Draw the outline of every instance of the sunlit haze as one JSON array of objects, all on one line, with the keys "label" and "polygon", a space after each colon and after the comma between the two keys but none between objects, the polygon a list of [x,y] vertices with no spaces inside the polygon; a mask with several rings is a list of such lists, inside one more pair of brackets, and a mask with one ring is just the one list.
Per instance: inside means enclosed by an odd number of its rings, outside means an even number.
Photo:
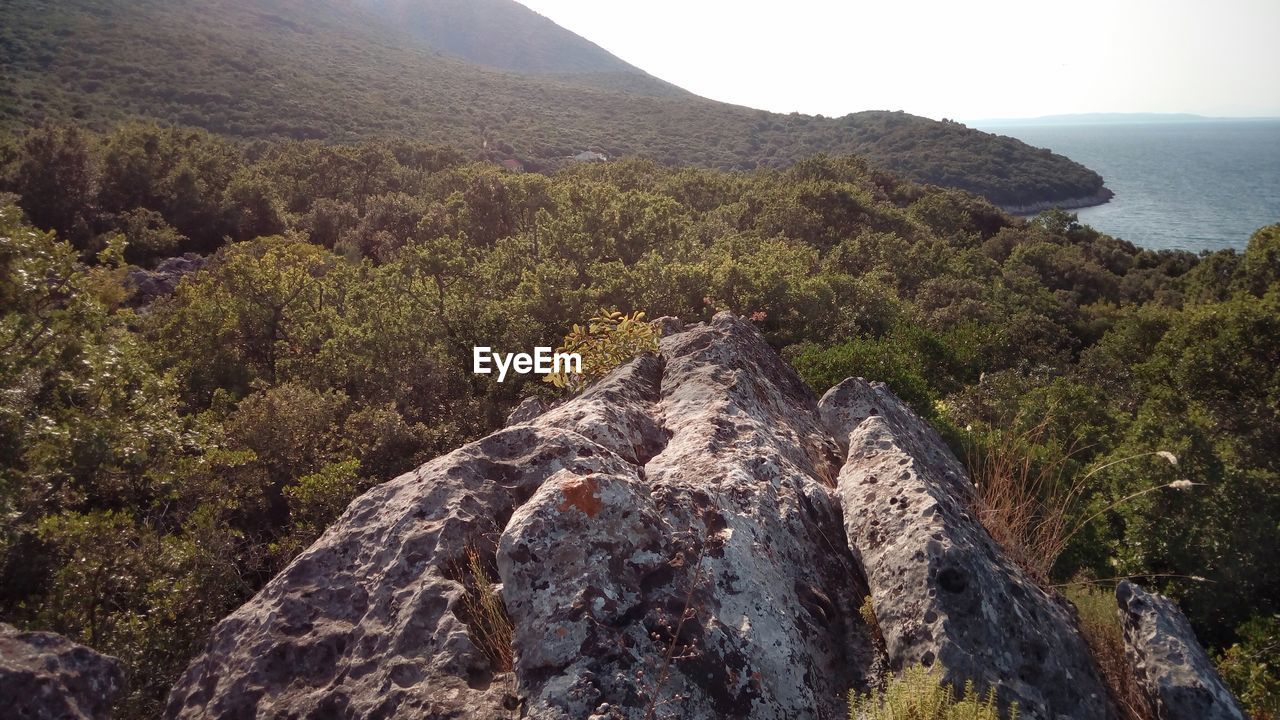
[{"label": "sunlit haze", "polygon": [[968,120],[1092,112],[1183,112],[1217,116],[1280,116],[1280,3],[1275,0],[1081,0],[1073,3],[1014,0],[858,2],[711,0],[522,0],[524,4],[650,73],[705,97],[774,111],[834,115],[869,109],[899,109],[930,117]]}]

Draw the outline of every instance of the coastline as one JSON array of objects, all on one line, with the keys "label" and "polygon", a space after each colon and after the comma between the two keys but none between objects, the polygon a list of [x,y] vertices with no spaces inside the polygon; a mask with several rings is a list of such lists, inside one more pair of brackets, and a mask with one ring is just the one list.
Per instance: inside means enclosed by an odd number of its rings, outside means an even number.
[{"label": "coastline", "polygon": [[999,205],[1000,209],[1007,213],[1014,215],[1034,215],[1045,210],[1057,208],[1065,210],[1077,209],[1101,205],[1108,202],[1114,197],[1115,193],[1104,186],[1091,195],[1051,201],[1043,201],[1022,205]]}]

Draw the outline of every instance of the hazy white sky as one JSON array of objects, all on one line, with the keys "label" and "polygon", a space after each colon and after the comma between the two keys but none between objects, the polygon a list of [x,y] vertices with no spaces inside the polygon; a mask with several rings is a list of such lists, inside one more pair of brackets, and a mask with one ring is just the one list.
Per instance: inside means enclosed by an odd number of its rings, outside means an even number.
[{"label": "hazy white sky", "polygon": [[1183,112],[1227,116],[1280,116],[1280,0],[973,0],[955,1],[895,0],[827,2],[816,0],[519,0],[526,5],[654,75],[709,98],[775,111],[833,115],[868,109],[901,110],[930,117],[966,120],[1084,112]]}]

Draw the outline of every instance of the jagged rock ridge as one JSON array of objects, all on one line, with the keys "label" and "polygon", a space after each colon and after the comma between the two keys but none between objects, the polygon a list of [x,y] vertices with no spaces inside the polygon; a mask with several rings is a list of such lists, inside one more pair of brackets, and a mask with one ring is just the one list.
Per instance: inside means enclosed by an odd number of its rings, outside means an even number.
[{"label": "jagged rock ridge", "polygon": [[[1067,604],[1035,587],[1004,555],[970,514],[971,484],[941,439],[884,387],[849,380],[818,402],[749,323],[724,313],[690,329],[665,318],[660,356],[633,360],[572,401],[548,411],[526,403],[508,427],[370,491],[251,601],[216,627],[206,648],[173,689],[166,715],[175,718],[316,717],[755,718],[843,718],[848,689],[865,689],[882,669],[918,662],[947,664],[956,682],[966,677],[1021,705],[1022,717],[1064,720],[1115,716]],[[497,667],[477,645],[464,599],[468,547],[496,567],[514,631],[514,670]],[[858,611],[868,594],[885,637],[881,646]]]}]

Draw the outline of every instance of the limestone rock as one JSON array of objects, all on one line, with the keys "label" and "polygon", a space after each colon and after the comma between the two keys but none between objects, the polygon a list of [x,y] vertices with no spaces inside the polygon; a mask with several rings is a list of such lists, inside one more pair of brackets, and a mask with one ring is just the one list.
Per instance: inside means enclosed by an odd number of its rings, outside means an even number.
[{"label": "limestone rock", "polygon": [[472,639],[459,607],[465,590],[461,578],[468,546],[492,556],[494,540],[513,511],[529,499],[545,479],[563,470],[573,475],[626,472],[627,467],[613,455],[575,432],[524,425],[502,430],[369,491],[352,503],[339,521],[239,610],[216,626],[204,653],[191,664],[170,694],[166,716],[186,718],[349,717],[458,717],[494,718],[515,717],[514,678],[495,669]]},{"label": "limestone rock", "polygon": [[123,668],[119,660],[96,652],[57,634],[44,632],[22,632],[10,625],[0,623],[0,714],[13,720],[80,719],[109,718],[111,705],[125,687]]},{"label": "limestone rock", "polygon": [[545,401],[536,396],[524,398],[508,416],[506,422],[507,427],[522,424],[528,424],[546,412],[548,407]]},{"label": "limestone rock", "polygon": [[[857,613],[866,584],[841,534],[841,513],[832,490],[840,453],[817,419],[815,399],[750,324],[727,314],[688,329],[670,320],[660,356],[637,358],[559,408],[513,417],[516,424],[376,488],[356,500],[337,523],[247,604],[216,627],[204,653],[193,662],[170,695],[168,717],[404,716],[453,717],[646,717],[737,718],[839,717],[848,688],[865,686],[872,651],[868,632]],[[463,560],[468,546],[497,561],[503,597],[514,626],[515,674],[500,672],[476,645],[464,606]]]},{"label": "limestone rock", "polygon": [[1221,680],[1208,656],[1198,642],[1190,625],[1175,603],[1161,595],[1147,592],[1134,583],[1122,581],[1117,588],[1118,613],[1124,633],[1125,653],[1139,685],[1150,700],[1159,720],[1245,720],[1245,716],[1234,697]]},{"label": "limestone rock", "polygon": [[820,401],[820,413],[833,435],[847,444],[847,458],[838,480],[849,542],[857,548],[869,582],[876,619],[883,633],[891,666],[941,663],[956,685],[972,678],[980,692],[994,686],[1003,703],[1018,702],[1022,717],[1060,720],[1109,718],[1115,715],[1085,643],[1078,633],[1073,613],[1062,602],[1044,592],[1004,554],[972,514],[973,486],[959,463],[934,430],[880,383],[870,384],[860,378],[847,380],[828,392]]},{"label": "limestone rock", "polygon": [[645,718],[652,708],[658,718],[803,718],[843,716],[843,697],[851,687],[865,687],[872,654],[869,632],[856,612],[867,587],[841,535],[840,513],[831,490],[839,451],[818,422],[814,397],[748,322],[723,313],[711,322],[668,335],[661,343],[661,358],[640,359],[624,372],[660,373],[661,383],[648,395],[637,382],[602,389],[589,403],[587,395],[539,419],[538,424],[565,423],[628,459],[632,471],[579,478],[558,475],[515,514],[503,535],[498,558],[506,601],[516,627],[517,675],[532,718]]},{"label": "limestone rock", "polygon": [[573,400],[543,414],[533,424],[546,427],[558,427],[576,432],[606,447],[628,462],[641,465],[666,445],[666,432],[652,415],[652,403],[656,398],[663,367],[662,358],[645,355],[617,369]]},{"label": "limestone rock", "polygon": [[181,280],[185,277],[202,269],[209,259],[194,253],[187,253],[183,255],[164,259],[152,270],[137,268],[130,269],[126,277],[126,284],[134,291],[129,304],[136,306],[146,306],[158,299],[172,294]]},{"label": "limestone rock", "polygon": [[[1062,719],[1114,717],[1067,605],[1041,591],[1005,557],[968,512],[974,494],[962,468],[931,429],[884,389],[849,380],[818,401],[749,322],[722,313],[708,323],[686,326],[673,318],[661,319],[660,355],[637,358],[557,408],[522,405],[506,428],[373,489],[356,500],[328,531],[240,609],[221,623],[171,693],[166,714],[172,718],[394,717],[631,720],[662,718],[781,720],[843,718],[848,689],[866,689],[884,662],[858,609],[870,593],[892,663],[938,662],[1022,705],[1024,717]],[[483,651],[485,623],[470,611],[468,549],[495,568],[512,629],[513,671]]]},{"label": "limestone rock", "polygon": [[[647,583],[668,566],[668,542],[660,517],[634,469],[625,473],[578,476],[563,472],[550,479],[513,517],[502,539],[498,558],[508,610],[516,627],[514,642],[522,694],[528,693],[527,714],[537,718],[587,718],[607,699],[623,701],[645,685],[643,650],[653,644],[643,625],[633,620],[644,610]],[[656,679],[658,667],[649,667]]]}]

